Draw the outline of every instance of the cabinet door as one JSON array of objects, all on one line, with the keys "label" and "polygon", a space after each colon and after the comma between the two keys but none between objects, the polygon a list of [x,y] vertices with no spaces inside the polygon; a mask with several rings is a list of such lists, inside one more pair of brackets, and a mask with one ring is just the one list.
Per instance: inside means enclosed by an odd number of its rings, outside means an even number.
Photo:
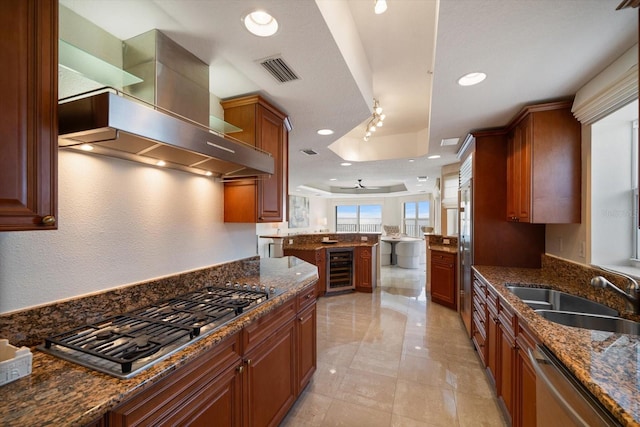
[{"label": "cabinet door", "polygon": [[317,353],[316,330],[316,305],[313,304],[298,315],[297,328],[297,345],[298,343],[297,359],[298,394],[304,389],[315,372],[317,364],[316,357]]},{"label": "cabinet door", "polygon": [[496,346],[499,353],[498,357],[499,359],[498,365],[499,373],[496,379],[499,398],[502,402],[510,418],[513,419],[514,411],[515,377],[514,372],[516,360],[517,352],[515,345],[514,338],[501,327],[499,327],[498,334],[498,341]]},{"label": "cabinet door", "polygon": [[241,377],[239,372],[242,367],[240,353],[241,343],[239,333],[225,339],[209,351],[122,403],[108,414],[108,425],[114,427],[138,425],[159,426],[180,424],[185,425],[211,425],[215,416],[229,421],[228,425],[239,425],[242,408],[241,403]]},{"label": "cabinet door", "polygon": [[490,375],[490,378],[496,388],[499,396],[500,391],[499,390],[500,380],[499,375],[500,373],[498,364],[499,352],[500,349],[498,340],[499,332],[499,325],[496,314],[490,310],[488,310],[487,321],[487,336],[485,344],[487,353],[487,369]]},{"label": "cabinet door", "polygon": [[372,247],[356,247],[356,291],[373,292],[372,275]]},{"label": "cabinet door", "polygon": [[520,349],[518,352],[518,364],[517,368],[518,374],[518,383],[517,398],[519,425],[523,427],[536,427],[536,374],[528,359],[528,355]]},{"label": "cabinet door", "polygon": [[316,285],[316,296],[319,297],[325,295],[327,286],[326,279],[326,250],[316,250],[316,260],[315,265],[317,266],[319,279]]},{"label": "cabinet door", "polygon": [[0,4],[0,61],[2,68],[0,75],[0,159],[0,230],[56,229],[57,201],[57,103],[58,29],[58,0],[2,0]]},{"label": "cabinet door", "polygon": [[245,380],[246,392],[245,396],[247,425],[251,427],[277,426],[295,401],[297,396],[297,388],[295,372],[296,368],[295,345],[295,323],[291,321],[245,356]]},{"label": "cabinet door", "polygon": [[258,180],[258,222],[283,222],[283,179],[284,171],[283,158],[285,138],[284,135],[284,126],[282,118],[261,106],[258,106],[257,117],[257,144],[259,148],[272,154],[275,164],[275,170],[272,176]]},{"label": "cabinet door", "polygon": [[531,133],[530,116],[527,116],[515,127],[508,142],[507,171],[507,220],[519,222],[530,222],[531,188]]},{"label": "cabinet door", "polygon": [[437,251],[432,251],[431,260],[431,295],[432,301],[456,310],[457,303],[456,296],[456,274],[455,255]]},{"label": "cabinet door", "polygon": [[240,427],[242,419],[241,391],[242,377],[237,366],[232,366],[218,376],[190,399],[189,404],[184,406],[180,412],[174,413],[157,425],[201,427],[207,427],[215,425],[234,427]]}]

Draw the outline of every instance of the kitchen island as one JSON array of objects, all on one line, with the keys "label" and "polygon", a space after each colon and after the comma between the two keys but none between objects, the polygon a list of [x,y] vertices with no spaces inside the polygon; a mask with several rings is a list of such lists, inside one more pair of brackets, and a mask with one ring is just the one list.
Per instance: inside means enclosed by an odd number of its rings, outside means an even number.
[{"label": "kitchen island", "polygon": [[[380,260],[378,254],[378,243],[380,236],[376,234],[354,233],[316,233],[312,234],[302,234],[287,236],[284,240],[284,255],[297,257],[317,266],[319,277],[316,289],[316,296],[320,297],[330,292],[342,292],[354,289],[361,292],[372,292],[377,285],[380,269]],[[336,262],[344,265],[338,269],[350,271],[342,271],[336,275],[331,273],[337,271],[332,266],[332,261],[337,256],[348,256],[350,260]],[[346,268],[344,264],[351,264]]]},{"label": "kitchen island", "polygon": [[[536,340],[550,350],[557,358],[620,424],[627,426],[640,425],[640,365],[637,357],[640,340],[638,336],[568,327],[546,320],[507,289],[506,285],[517,284],[524,286],[547,287],[598,301],[618,310],[622,316],[638,321],[638,316],[625,313],[624,303],[618,295],[589,287],[590,278],[603,272],[594,269],[560,260],[550,256],[544,256],[542,268],[538,269],[485,266],[474,266],[476,277],[489,285],[491,292],[497,293],[500,305],[517,316],[516,324],[523,326],[534,335]],[[491,362],[482,360],[489,367]],[[523,346],[515,346],[516,351]],[[515,420],[513,425],[519,425]]]},{"label": "kitchen island", "polygon": [[[236,276],[237,280],[278,288],[278,293],[254,309],[242,314],[215,331],[129,379],[123,380],[101,373],[38,351],[33,351],[33,369],[30,375],[0,387],[0,418],[3,426],[50,425],[63,426],[102,425],[105,415],[133,397],[146,392],[162,381],[177,375],[180,369],[208,354],[216,352],[218,346],[247,331],[242,337],[249,337],[248,341],[241,345],[245,348],[251,346],[263,319],[270,319],[270,315],[290,306],[293,313],[298,305],[304,305],[305,312],[316,304],[308,291],[318,279],[316,267],[295,258],[285,257],[276,259],[248,260],[258,267],[252,275]],[[314,355],[305,355],[306,359],[315,362]]]}]

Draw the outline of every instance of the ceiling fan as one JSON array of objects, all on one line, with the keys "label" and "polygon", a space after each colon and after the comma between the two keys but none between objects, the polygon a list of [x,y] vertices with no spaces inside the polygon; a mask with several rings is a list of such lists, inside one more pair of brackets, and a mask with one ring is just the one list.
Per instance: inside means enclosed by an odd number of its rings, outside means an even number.
[{"label": "ceiling fan", "polygon": [[342,189],[357,189],[355,190],[364,189],[380,189],[380,187],[378,187],[366,186],[362,184],[362,179],[357,179],[357,182],[355,186],[351,187],[339,187]]}]

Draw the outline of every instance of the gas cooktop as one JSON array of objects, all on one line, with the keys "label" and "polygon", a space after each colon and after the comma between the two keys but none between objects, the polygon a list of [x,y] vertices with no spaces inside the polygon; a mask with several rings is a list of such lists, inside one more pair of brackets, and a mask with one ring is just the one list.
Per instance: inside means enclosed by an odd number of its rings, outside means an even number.
[{"label": "gas cooktop", "polygon": [[49,338],[38,349],[47,353],[98,371],[120,378],[130,378],[140,372],[188,345],[206,336],[235,318],[242,313],[252,309],[263,303],[276,292],[274,288],[268,290],[263,287],[227,283],[226,287],[209,287],[124,314],[108,318],[98,322],[85,325]]}]

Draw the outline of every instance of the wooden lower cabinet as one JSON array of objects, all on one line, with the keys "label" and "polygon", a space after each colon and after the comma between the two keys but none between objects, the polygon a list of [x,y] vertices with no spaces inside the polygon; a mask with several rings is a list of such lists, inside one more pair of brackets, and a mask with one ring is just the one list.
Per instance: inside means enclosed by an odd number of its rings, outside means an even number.
[{"label": "wooden lower cabinet", "polygon": [[302,392],[311,379],[317,367],[317,340],[316,336],[317,324],[316,305],[314,303],[298,314],[297,325],[297,341],[299,346],[297,354],[297,363],[298,393]]},{"label": "wooden lower cabinet", "polygon": [[376,286],[377,277],[376,273],[377,269],[377,245],[372,246],[360,246],[355,248],[355,259],[356,268],[355,285],[357,291],[367,292],[371,293]]},{"label": "wooden lower cabinet", "polygon": [[472,341],[491,381],[494,385],[495,391],[506,419],[511,426],[536,426],[536,376],[527,354],[528,349],[535,347],[538,341],[529,331],[524,321],[514,314],[509,305],[499,297],[496,291],[478,276],[474,275],[473,288],[473,308]]},{"label": "wooden lower cabinet", "polygon": [[528,355],[528,350],[533,350],[538,342],[525,326],[524,324],[520,324],[518,328],[517,341],[518,353],[516,361],[516,376],[518,383],[516,386],[516,396],[517,418],[514,424],[524,427],[534,427],[537,425],[536,418],[536,375]]},{"label": "wooden lower cabinet", "polygon": [[457,291],[456,254],[441,251],[431,250],[431,297],[432,301],[455,310],[457,307]]},{"label": "wooden lower cabinet", "polygon": [[297,396],[295,369],[296,360],[295,349],[296,334],[295,329],[295,323],[292,318],[290,321],[257,347],[245,355],[245,383],[246,389],[245,412],[247,416],[247,426],[277,426],[295,401]]},{"label": "wooden lower cabinet", "polygon": [[130,426],[201,425],[206,425],[207,421],[219,418],[230,421],[223,425],[234,426],[241,426],[241,357],[240,335],[236,333],[219,344],[213,349],[119,406],[107,415],[108,425],[113,427]]},{"label": "wooden lower cabinet", "polygon": [[89,425],[94,426],[231,426],[256,427],[277,426],[291,407],[316,370],[316,326],[315,283],[280,306],[224,340],[194,360],[118,406],[103,418]]}]

